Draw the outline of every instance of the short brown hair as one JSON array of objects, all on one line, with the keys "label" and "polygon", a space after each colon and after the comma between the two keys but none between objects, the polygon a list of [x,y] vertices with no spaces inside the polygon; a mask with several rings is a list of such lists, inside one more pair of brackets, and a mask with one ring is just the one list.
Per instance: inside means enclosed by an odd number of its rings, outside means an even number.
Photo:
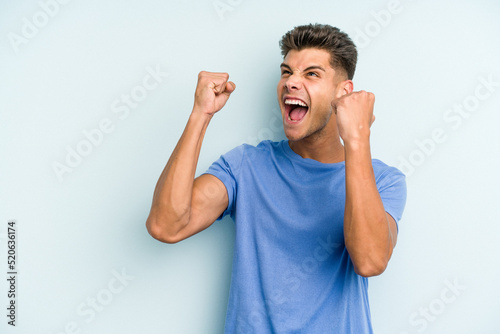
[{"label": "short brown hair", "polygon": [[316,48],[328,51],[331,55],[331,64],[334,69],[340,69],[344,70],[349,80],[353,79],[357,61],[357,53],[356,46],[348,35],[337,28],[329,25],[317,24],[310,24],[308,25],[298,26],[284,34],[279,44],[283,58],[287,55],[290,50],[295,50],[299,51],[308,48]]}]

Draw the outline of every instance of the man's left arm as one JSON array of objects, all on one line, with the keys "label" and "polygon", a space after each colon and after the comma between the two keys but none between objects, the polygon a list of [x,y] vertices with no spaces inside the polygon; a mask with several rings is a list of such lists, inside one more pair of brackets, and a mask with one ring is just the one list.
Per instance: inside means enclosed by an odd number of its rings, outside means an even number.
[{"label": "man's left arm", "polygon": [[393,217],[386,212],[376,184],[370,149],[370,127],[374,120],[373,111],[375,97],[372,93],[361,91],[348,94],[333,102],[336,114],[339,133],[344,142],[346,185],[346,199],[344,221],[344,232],[345,244],[357,274],[366,277],[380,275],[385,269],[390,259],[397,240],[397,225]]}]

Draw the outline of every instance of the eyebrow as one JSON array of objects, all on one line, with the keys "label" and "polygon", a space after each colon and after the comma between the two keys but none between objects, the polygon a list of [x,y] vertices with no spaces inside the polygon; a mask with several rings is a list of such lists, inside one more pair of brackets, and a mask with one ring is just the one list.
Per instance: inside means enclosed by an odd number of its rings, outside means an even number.
[{"label": "eyebrow", "polygon": [[[304,68],[304,72],[315,69],[321,70],[325,72],[327,71],[322,67],[318,65],[313,65],[311,66],[310,66],[305,69]],[[286,68],[291,70],[290,66],[284,63],[283,62],[280,66],[280,68]]]}]

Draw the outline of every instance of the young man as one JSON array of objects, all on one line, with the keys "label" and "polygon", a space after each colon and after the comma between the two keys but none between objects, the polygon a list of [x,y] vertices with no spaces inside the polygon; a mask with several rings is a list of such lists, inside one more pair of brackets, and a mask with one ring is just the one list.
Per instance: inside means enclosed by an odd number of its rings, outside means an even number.
[{"label": "young man", "polygon": [[235,222],[236,236],[230,293],[225,328],[225,333],[372,333],[367,287],[367,277],[381,274],[385,270],[396,242],[398,222],[402,214],[406,198],[405,176],[396,169],[370,157],[370,127],[373,122],[374,94],[363,91],[353,92],[353,79],[357,57],[355,45],[347,35],[334,27],[317,24],[297,27],[283,36],[280,45],[284,57],[277,93],[287,140],[280,142],[263,141],[257,147],[242,145],[222,156],[201,176],[194,178],[197,161],[206,129],[213,117],[224,105],[236,87],[226,73],[200,72],[192,112],[185,129],[157,184],[147,225],[150,235],[163,242],[175,243],[207,228],[217,219],[229,213]]}]

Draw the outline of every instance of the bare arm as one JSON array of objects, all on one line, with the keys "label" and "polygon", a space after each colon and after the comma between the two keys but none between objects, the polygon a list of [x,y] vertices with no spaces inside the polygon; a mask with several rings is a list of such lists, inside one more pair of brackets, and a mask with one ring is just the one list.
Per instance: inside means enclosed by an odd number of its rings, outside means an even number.
[{"label": "bare arm", "polygon": [[200,72],[196,90],[194,107],[184,131],[158,181],[154,192],[152,206],[146,224],[149,233],[155,238],[163,242],[172,243],[180,241],[209,227],[220,215],[228,205],[227,193],[224,184],[214,176],[205,174],[195,179],[195,172],[205,132],[213,115],[222,108],[235,88],[234,83],[228,81],[229,76],[225,73]]},{"label": "bare arm", "polygon": [[346,203],[344,217],[344,231],[346,246],[358,274],[367,277],[381,274],[385,269],[390,259],[397,240],[397,228],[394,219],[384,211],[384,207],[376,186],[372,165],[369,142],[354,144],[345,144],[346,160]]},{"label": "bare arm", "polygon": [[386,213],[376,185],[370,150],[370,127],[374,120],[373,112],[374,94],[362,91],[352,93],[344,96],[334,103],[337,109],[337,122],[340,134],[344,141],[346,177],[346,201],[344,219],[344,234],[346,247],[353,263],[355,271],[360,275],[367,277],[381,274],[385,269],[390,259],[397,240],[397,228],[394,219]]}]

